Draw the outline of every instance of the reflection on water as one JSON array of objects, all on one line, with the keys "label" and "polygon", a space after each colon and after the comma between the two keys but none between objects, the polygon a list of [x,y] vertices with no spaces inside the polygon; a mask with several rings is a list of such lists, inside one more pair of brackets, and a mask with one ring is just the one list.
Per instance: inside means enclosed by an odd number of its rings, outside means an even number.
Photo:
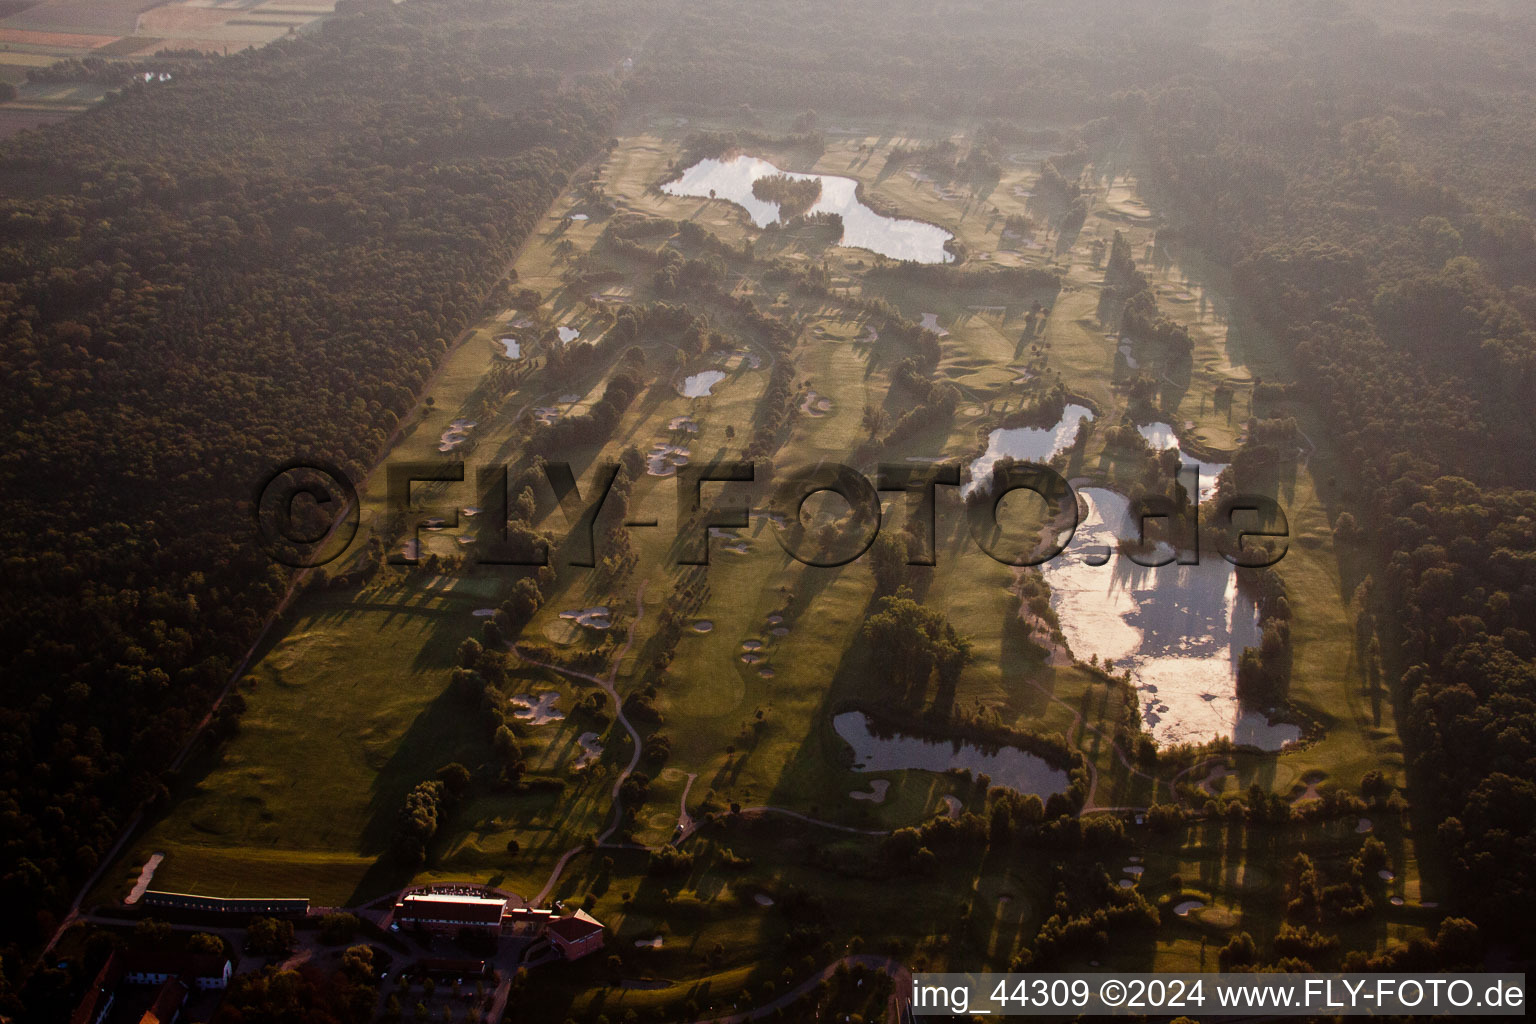
[{"label": "reflection on water", "polygon": [[683,397],[696,398],[709,396],[714,385],[725,379],[726,373],[719,370],[708,370],[686,377],[678,388]]},{"label": "reflection on water", "polygon": [[1047,428],[998,428],[990,432],[986,451],[971,464],[971,479],[962,489],[962,496],[967,497],[979,486],[989,487],[994,465],[1006,456],[1017,460],[1043,463],[1056,453],[1069,447],[1076,436],[1081,419],[1094,420],[1092,409],[1073,403],[1067,403],[1061,418],[1054,426]]},{"label": "reflection on water", "polygon": [[1207,462],[1197,458],[1182,449],[1172,426],[1166,423],[1156,422],[1138,427],[1138,431],[1155,452],[1180,447],[1181,464],[1199,469],[1198,500],[1203,502],[1215,493],[1218,475],[1227,468],[1227,463]]},{"label": "reflection on water", "polygon": [[1004,746],[990,752],[967,742],[935,740],[900,734],[879,738],[871,732],[868,718],[863,712],[846,712],[833,717],[834,730],[854,749],[855,771],[874,772],[913,769],[940,772],[958,769],[988,776],[993,784],[1011,788],[1021,793],[1034,793],[1043,797],[1065,791],[1069,783],[1066,772],[1052,767],[1039,757],[1015,747]]},{"label": "reflection on water", "polygon": [[1139,694],[1143,720],[1158,743],[1203,742],[1220,735],[1264,749],[1277,749],[1301,735],[1295,725],[1270,725],[1264,715],[1241,709],[1236,694],[1236,668],[1243,648],[1259,644],[1260,634],[1256,606],[1237,589],[1235,569],[1221,557],[1204,557],[1198,565],[1141,566],[1118,554],[1105,565],[1090,565],[1084,557],[1114,549],[1118,539],[1138,536],[1124,495],[1091,486],[1077,491],[1089,508],[1065,553],[1041,566],[1066,640],[1078,659],[1109,658],[1115,674],[1128,669]]},{"label": "reflection on water", "polygon": [[920,221],[882,216],[858,200],[856,180],[839,176],[783,172],[770,162],[741,154],[729,160],[705,158],[687,169],[679,178],[662,186],[662,192],[679,197],[710,197],[728,200],[744,208],[756,226],[765,227],[779,219],[779,204],[757,198],[752,192],[752,183],[760,178],[783,173],[795,180],[819,179],[822,185],[821,196],[808,213],[836,213],[842,217],[844,233],[839,244],[866,249],[894,259],[926,263],[946,263],[954,258],[943,247],[953,236],[942,228]]}]

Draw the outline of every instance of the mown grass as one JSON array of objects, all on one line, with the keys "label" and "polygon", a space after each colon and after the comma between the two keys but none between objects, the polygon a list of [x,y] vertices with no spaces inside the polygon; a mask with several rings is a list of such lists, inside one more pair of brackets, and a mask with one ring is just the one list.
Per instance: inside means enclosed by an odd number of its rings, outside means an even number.
[{"label": "mown grass", "polygon": [[[310,592],[250,673],[241,732],[205,773],[193,772],[170,809],[124,860],[133,866],[154,849],[168,853],[154,885],[216,894],[297,893],[324,903],[363,899],[404,881],[377,863],[405,791],[452,759],[476,768],[491,760],[479,713],[445,692],[458,643],[481,629],[473,610],[497,605],[510,578],[484,568],[447,584],[399,568],[362,591]],[[671,839],[687,778],[692,813],[768,803],[857,828],[888,829],[920,822],[943,808],[946,795],[977,808],[973,786],[953,774],[856,772],[830,721],[841,702],[888,700],[860,636],[875,585],[866,559],[836,570],[804,567],[784,554],[768,521],[753,517],[742,555],[713,540],[707,597],[688,617],[713,623],[707,634],[685,629],[669,668],[654,683],[672,753],[635,815],[635,839],[652,846]],[[809,847],[873,857],[877,840],[790,824],[720,839],[752,866],[724,869],[701,838],[699,867],[681,879],[647,876],[642,852],[603,849],[578,855],[554,892],[570,899],[591,893],[627,975],[666,979],[660,989],[614,989],[597,957],[529,997],[531,1019],[693,1002],[724,1007],[786,968],[808,972],[802,952],[785,950],[786,920],[749,897],[803,888],[825,895],[841,936],[877,936],[934,965],[1003,967],[1049,911],[1049,858],[945,864],[939,877],[908,885],[834,874],[808,863]],[[1047,375],[1097,405],[1106,426],[1124,411],[1127,368],[1097,317],[1101,272],[1086,247],[1123,229],[1141,259],[1153,237],[1123,179],[1087,222],[1076,247],[997,251],[995,263],[1062,267],[1063,291],[1015,296],[867,282],[870,253],[835,248],[783,253],[826,262],[840,290],[888,299],[913,319],[932,311],[948,331],[938,372],[964,395],[954,421],[929,427],[881,459],[973,455],[1001,412],[1018,406],[1023,392],[1008,367],[1043,358]],[[1350,788],[1371,768],[1401,780],[1402,759],[1389,700],[1365,692],[1355,659],[1349,598],[1360,572],[1352,552],[1335,550],[1329,522],[1348,495],[1325,447],[1273,487],[1290,517],[1293,546],[1280,568],[1295,612],[1294,704],[1322,725],[1322,739],[1282,754],[1237,753],[1225,786],[1294,793],[1309,772]],[[1047,665],[1022,630],[1011,572],[976,548],[956,500],[940,502],[938,568],[911,570],[913,589],[972,638],[974,658],[953,695],[958,710],[1077,744],[1097,769],[1099,806],[1139,806],[1171,796],[1171,788],[1128,771],[1095,728],[1112,733],[1123,696],[1086,668]],[[606,826],[613,773],[629,759],[628,737],[610,721],[597,771],[569,771],[583,723],[570,719],[523,730],[530,770],[565,787],[524,793],[495,785],[488,770],[450,816],[420,879],[471,879],[536,893],[559,855]],[[1153,897],[1189,889],[1208,897],[1210,912],[1168,922],[1154,940],[1115,944],[1105,967],[1197,969],[1201,950],[1239,928],[1268,936],[1277,926],[1275,874],[1298,847],[1338,860],[1360,841],[1341,824],[1258,849],[1201,825],[1167,839],[1132,830],[1148,869],[1140,884]],[[761,263],[734,272],[728,287],[801,326],[792,355],[798,384],[832,399],[826,414],[798,416],[774,459],[773,472],[849,458],[865,439],[865,405],[899,418],[912,401],[889,384],[900,346],[863,341],[866,319],[837,297],[801,295],[763,278]],[[1264,335],[1234,317],[1218,273],[1178,253],[1155,251],[1149,267],[1166,304],[1196,330],[1193,365],[1162,376],[1161,415],[1215,454],[1231,450],[1253,409],[1248,383],[1289,378]],[[1008,164],[1002,181],[946,200],[934,186],[882,168],[890,146],[948,135],[949,127],[892,124],[834,136],[814,165],[771,152],[786,167],[855,176],[879,198],[957,233],[974,253],[998,249],[1003,217],[1023,212],[1044,223],[1053,211],[1030,195],[1036,157]],[[642,581],[646,611],[615,677],[621,697],[646,682],[658,615],[676,580],[675,481],[646,477],[635,486],[631,516],[659,522],[629,530],[640,568],[617,585],[567,570],[522,636],[555,647],[596,642],[559,617],[565,610],[608,604],[620,634],[632,625]],[[600,394],[607,368],[555,382],[536,372],[508,394],[489,394],[485,383],[516,310],[496,310],[453,352],[430,391],[434,406],[408,425],[389,460],[442,461],[437,439],[451,420],[475,409],[473,465],[507,458],[516,417],[571,393],[578,411]],[[681,361],[667,339],[643,339],[652,380],[606,444],[570,453],[585,495],[597,464],[671,436],[666,423],[686,413],[701,426],[689,442],[694,463],[739,452],[770,371],[735,368],[708,399],[683,399],[674,381],[721,358]],[[620,209],[697,220],[731,244],[758,234],[730,204],[654,194],[688,129],[655,120],[623,139],[601,170],[607,195]],[[589,295],[566,282],[571,261],[593,244],[601,222],[559,223],[575,200],[563,196],[518,260],[518,285],[542,291],[545,313],[590,335],[606,323]],[[1417,933],[1426,910],[1387,910],[1348,934],[1364,948]],[[1068,473],[1122,484],[1138,463],[1095,438]],[[558,691],[563,711],[593,689],[588,682],[532,668],[517,675],[512,692]],[[1385,826],[1401,893],[1416,900],[1419,880],[1412,835]],[[366,484],[358,549],[387,527],[383,473]],[[634,266],[616,290],[638,303],[654,297],[647,270]],[[1024,339],[1024,315],[1035,300],[1052,307],[1043,331]],[[420,491],[450,507],[471,501],[469,484]],[[1325,443],[1314,416],[1300,401],[1287,407],[1315,443]],[[458,555],[452,531],[422,534],[429,552]],[[850,798],[877,777],[891,784],[882,804]],[[765,663],[741,661],[744,639],[765,641]],[[901,501],[886,500],[884,529],[902,527]],[[633,941],[661,933],[663,949],[636,949]],[[768,615],[783,615],[787,635],[772,635]],[[767,484],[744,490],[763,508]],[[1117,179],[1134,163],[1115,155]]]}]

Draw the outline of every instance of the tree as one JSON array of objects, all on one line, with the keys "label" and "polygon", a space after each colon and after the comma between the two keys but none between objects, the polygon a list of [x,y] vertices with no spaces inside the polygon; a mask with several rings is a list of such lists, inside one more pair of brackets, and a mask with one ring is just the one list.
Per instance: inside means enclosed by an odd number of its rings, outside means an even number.
[{"label": "tree", "polygon": [[356,934],[359,924],[358,918],[349,913],[339,912],[324,915],[321,919],[319,933],[321,940],[329,945],[339,945],[350,941]]},{"label": "tree", "polygon": [[437,778],[442,783],[445,794],[453,798],[459,798],[467,789],[471,780],[471,775],[467,768],[461,764],[454,762],[437,769]]},{"label": "tree", "polygon": [[226,952],[225,942],[217,936],[204,932],[199,932],[189,936],[187,948],[191,953],[222,955]]},{"label": "tree", "polygon": [[173,931],[170,924],[151,918],[145,918],[135,925],[133,935],[133,948],[150,949],[162,949],[169,945],[173,937]]},{"label": "tree", "polygon": [[294,944],[294,926],[291,921],[268,918],[254,918],[247,927],[246,943],[251,952],[266,955],[275,955],[287,952]]},{"label": "tree", "polygon": [[876,584],[876,595],[893,594],[909,580],[908,561],[909,557],[908,540],[904,531],[885,530],[879,533],[871,548],[871,565]]}]

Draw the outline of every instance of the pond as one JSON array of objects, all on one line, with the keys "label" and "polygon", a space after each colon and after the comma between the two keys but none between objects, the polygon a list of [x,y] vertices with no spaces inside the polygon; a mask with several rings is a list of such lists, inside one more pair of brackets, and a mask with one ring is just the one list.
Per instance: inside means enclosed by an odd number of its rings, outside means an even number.
[{"label": "pond", "polygon": [[1094,420],[1092,409],[1073,403],[1067,403],[1061,418],[1054,426],[1046,428],[997,428],[989,434],[987,447],[984,453],[971,463],[971,479],[962,489],[962,496],[967,497],[979,486],[989,486],[994,465],[1003,458],[1010,457],[1020,461],[1045,462],[1054,454],[1069,447],[1076,436],[1081,419]]},{"label": "pond", "polygon": [[686,377],[679,386],[679,391],[684,397],[695,398],[710,396],[713,386],[725,379],[726,373],[719,370],[708,370]]},{"label": "pond", "polygon": [[[787,173],[794,180],[820,179],[822,193],[808,213],[837,213],[843,220],[842,245],[866,249],[893,259],[933,264],[951,262],[954,256],[943,248],[953,237],[947,230],[921,221],[883,216],[861,202],[856,195],[857,183],[854,179],[831,175]],[[740,154],[729,160],[706,158],[686,169],[680,177],[661,186],[662,191],[672,196],[725,199],[744,208],[756,226],[763,228],[779,220],[779,204],[754,197],[752,183],[760,178],[785,173],[768,161]]]},{"label": "pond", "polygon": [[1199,473],[1198,500],[1203,502],[1215,493],[1218,477],[1228,464],[1201,460],[1182,449],[1173,427],[1168,423],[1156,422],[1138,427],[1138,431],[1154,451],[1162,451],[1175,448],[1179,449],[1182,465],[1197,468]]},{"label": "pond", "polygon": [[834,717],[833,726],[838,735],[853,748],[855,771],[872,772],[916,769],[941,773],[953,770],[969,771],[973,776],[986,773],[993,784],[1044,797],[1065,791],[1070,783],[1066,772],[1052,767],[1041,758],[1016,747],[1003,746],[991,751],[963,741],[939,741],[903,734],[880,737],[872,734],[868,717],[863,712],[844,712]]},{"label": "pond", "polygon": [[1263,714],[1240,706],[1236,693],[1236,668],[1243,649],[1260,643],[1257,608],[1237,587],[1235,569],[1221,557],[1207,556],[1197,565],[1140,566],[1118,553],[1105,564],[1091,565],[1088,557],[1114,550],[1118,540],[1138,536],[1125,496],[1102,488],[1088,487],[1077,490],[1088,509],[1065,552],[1041,566],[1063,634],[1075,657],[1086,661],[1093,655],[1112,660],[1115,674],[1129,669],[1147,729],[1161,745],[1206,741],[1217,735],[1260,749],[1276,750],[1300,737],[1298,726],[1270,723]]}]

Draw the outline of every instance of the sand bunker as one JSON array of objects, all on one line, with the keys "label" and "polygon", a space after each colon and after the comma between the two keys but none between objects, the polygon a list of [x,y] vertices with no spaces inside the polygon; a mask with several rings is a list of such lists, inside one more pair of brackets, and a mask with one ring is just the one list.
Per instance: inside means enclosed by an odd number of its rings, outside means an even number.
[{"label": "sand bunker", "polygon": [[563,611],[559,614],[559,618],[574,620],[579,626],[599,630],[605,630],[611,628],[612,624],[610,609],[606,606],[596,606],[584,609]]},{"label": "sand bunker", "polygon": [[559,698],[558,691],[545,691],[536,695],[519,694],[508,697],[514,708],[513,716],[534,725],[541,725],[565,719],[565,714],[555,706]]},{"label": "sand bunker", "polygon": [[669,421],[668,426],[668,430],[678,432],[697,433],[699,428],[697,421],[691,416],[685,415],[676,417]]},{"label": "sand bunker", "polygon": [[680,446],[658,441],[646,456],[647,474],[659,477],[669,477],[675,475],[678,467],[689,464],[690,450],[686,445]]},{"label": "sand bunker", "polygon": [[711,632],[714,627],[713,621],[707,620],[699,620],[694,622],[692,627],[694,631],[701,634],[705,634]]},{"label": "sand bunker", "polygon": [[598,740],[598,734],[594,732],[585,732],[580,735],[577,741],[583,752],[578,756],[573,766],[577,770],[585,769],[598,761],[604,751]]},{"label": "sand bunker", "polygon": [[711,527],[709,533],[712,538],[718,538],[726,542],[721,545],[723,551],[744,556],[750,549],[750,542],[731,529]]},{"label": "sand bunker", "polygon": [[557,334],[559,341],[563,344],[567,344],[577,339],[580,335],[579,330],[568,326],[561,326],[557,328]]},{"label": "sand bunker", "polygon": [[813,417],[821,417],[831,412],[833,404],[831,399],[813,390],[808,391],[799,408],[801,413]]},{"label": "sand bunker", "polygon": [[502,337],[497,340],[504,348],[504,353],[505,357],[512,360],[516,360],[521,358],[521,347],[518,339],[511,337]]},{"label": "sand bunker", "polygon": [[1358,822],[1355,830],[1357,834],[1364,834],[1372,832],[1374,827],[1372,821],[1368,818],[1360,818]]},{"label": "sand bunker", "polygon": [[879,804],[884,802],[889,785],[889,780],[870,780],[870,791],[850,791],[849,796],[853,799]]},{"label": "sand bunker", "polygon": [[490,617],[494,616],[496,610],[493,608],[481,608],[475,609],[472,613],[473,617],[482,618]]},{"label": "sand bunker", "polygon": [[762,663],[766,660],[765,656],[752,650],[741,654],[741,661],[746,664],[750,665]]},{"label": "sand bunker", "polygon": [[921,325],[926,329],[934,333],[940,338],[947,337],[950,333],[938,324],[937,313],[926,312],[921,315]]},{"label": "sand bunker", "polygon": [[1194,899],[1189,899],[1181,902],[1175,905],[1173,909],[1175,914],[1182,917],[1187,917],[1191,912],[1199,909],[1205,906],[1202,900]]},{"label": "sand bunker", "polygon": [[165,855],[157,851],[146,860],[134,885],[124,900],[125,905],[135,905],[148,889],[156,869],[163,860]]},{"label": "sand bunker", "polygon": [[769,907],[774,905],[774,899],[763,893],[758,893],[753,896],[755,902],[760,906]]},{"label": "sand bunker", "polygon": [[533,414],[536,421],[542,425],[551,425],[558,421],[562,415],[560,410],[554,407],[546,406],[540,406],[533,409]]},{"label": "sand bunker", "polygon": [[663,938],[660,934],[648,939],[639,939],[635,940],[635,946],[641,948],[647,948],[658,949],[662,948],[664,944]]},{"label": "sand bunker", "polygon": [[764,666],[758,669],[758,673],[761,678],[768,679],[773,678],[776,674],[772,667]]}]

